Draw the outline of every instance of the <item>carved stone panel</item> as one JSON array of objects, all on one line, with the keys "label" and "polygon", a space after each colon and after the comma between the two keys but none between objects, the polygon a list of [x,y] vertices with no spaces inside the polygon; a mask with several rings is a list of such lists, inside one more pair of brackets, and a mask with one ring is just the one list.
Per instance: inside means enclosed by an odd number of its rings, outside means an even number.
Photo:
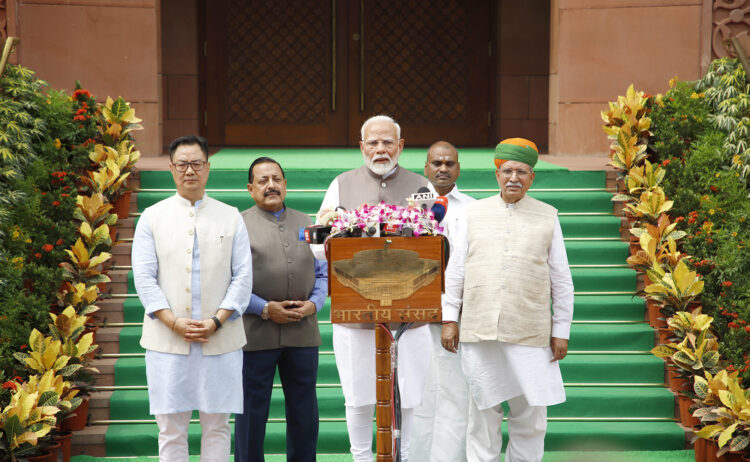
[{"label": "carved stone panel", "polygon": [[724,44],[724,40],[733,37],[737,37],[740,42],[745,48],[746,52],[750,51],[750,0],[714,0],[713,7],[713,11],[712,54],[713,58],[730,56],[729,52]]}]

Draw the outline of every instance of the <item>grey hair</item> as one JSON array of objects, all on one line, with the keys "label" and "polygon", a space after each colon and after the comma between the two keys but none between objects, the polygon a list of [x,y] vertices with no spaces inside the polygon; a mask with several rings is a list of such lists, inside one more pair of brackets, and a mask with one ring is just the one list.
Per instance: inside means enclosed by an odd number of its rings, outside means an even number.
[{"label": "grey hair", "polygon": [[361,128],[361,140],[364,141],[366,128],[371,124],[377,122],[388,122],[394,125],[396,129],[397,141],[401,139],[401,128],[399,124],[395,120],[389,116],[381,114],[371,117],[364,122]]}]

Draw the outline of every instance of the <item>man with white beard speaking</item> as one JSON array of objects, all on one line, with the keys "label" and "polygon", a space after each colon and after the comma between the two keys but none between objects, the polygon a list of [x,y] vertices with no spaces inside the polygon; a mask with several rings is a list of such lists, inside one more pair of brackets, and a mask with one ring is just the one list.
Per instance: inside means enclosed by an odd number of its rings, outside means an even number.
[{"label": "man with white beard speaking", "polygon": [[[362,167],[340,174],[331,183],[322,202],[321,210],[332,210],[339,206],[351,211],[364,204],[375,205],[382,201],[389,204],[405,206],[407,202],[406,198],[428,184],[428,180],[397,165],[404,145],[399,126],[392,118],[384,115],[376,115],[362,124],[360,147],[365,163]],[[333,345],[339,374],[345,399],[347,428],[354,462],[373,462],[372,440],[374,411],[376,402],[375,351],[375,324],[333,324]],[[402,414],[401,449],[402,461],[407,461],[409,436],[415,408],[421,403],[424,386],[431,355],[431,338],[428,326],[415,324],[402,335],[399,341],[398,367]],[[313,250],[319,258],[323,258],[318,249]]]}]

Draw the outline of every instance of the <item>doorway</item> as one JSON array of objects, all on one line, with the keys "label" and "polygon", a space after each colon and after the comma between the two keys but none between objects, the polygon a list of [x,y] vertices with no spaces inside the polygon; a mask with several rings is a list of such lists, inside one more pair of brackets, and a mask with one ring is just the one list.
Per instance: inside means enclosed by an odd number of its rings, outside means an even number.
[{"label": "doorway", "polygon": [[399,123],[408,145],[428,145],[441,138],[462,146],[483,146],[490,143],[490,113],[492,100],[491,31],[491,1],[429,0],[213,0],[202,3],[205,43],[201,78],[206,134],[212,145],[319,146],[355,146],[360,138],[359,129],[364,119],[379,113],[391,114]]}]

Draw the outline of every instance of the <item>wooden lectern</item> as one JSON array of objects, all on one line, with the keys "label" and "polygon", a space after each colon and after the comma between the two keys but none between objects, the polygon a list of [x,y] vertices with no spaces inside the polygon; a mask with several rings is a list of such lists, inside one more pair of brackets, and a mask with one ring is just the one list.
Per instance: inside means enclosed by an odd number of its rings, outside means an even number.
[{"label": "wooden lectern", "polygon": [[[445,248],[443,236],[405,237],[394,236],[373,238],[333,238],[328,241],[329,271],[329,292],[331,299],[331,323],[373,323],[441,322],[441,294],[444,290]],[[392,387],[391,370],[390,338],[389,333],[376,326],[376,389],[377,461],[393,461],[391,425],[392,421],[391,394]]]}]

